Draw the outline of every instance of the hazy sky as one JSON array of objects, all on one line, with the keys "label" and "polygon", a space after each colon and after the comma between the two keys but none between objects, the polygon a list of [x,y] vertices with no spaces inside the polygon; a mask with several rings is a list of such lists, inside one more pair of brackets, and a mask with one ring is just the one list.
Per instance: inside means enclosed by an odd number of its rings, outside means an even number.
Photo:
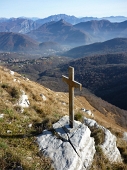
[{"label": "hazy sky", "polygon": [[61,14],[73,15],[77,17],[93,16],[96,17],[115,16],[127,16],[127,0],[0,0],[0,18],[3,17],[8,17],[6,18],[15,17],[19,17],[23,16],[28,17],[35,17],[44,18],[50,16],[50,15]]}]

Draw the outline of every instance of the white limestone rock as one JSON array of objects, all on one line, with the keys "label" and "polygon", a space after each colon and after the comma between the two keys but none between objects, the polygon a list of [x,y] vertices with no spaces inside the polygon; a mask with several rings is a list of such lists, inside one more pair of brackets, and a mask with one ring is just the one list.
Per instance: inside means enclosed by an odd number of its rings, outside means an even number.
[{"label": "white limestone rock", "polygon": [[0,114],[0,118],[4,118],[4,114]]},{"label": "white limestone rock", "polygon": [[122,159],[119,151],[116,145],[116,138],[109,130],[102,126],[98,125],[96,121],[91,119],[84,118],[85,125],[89,126],[90,127],[94,127],[102,129],[104,131],[105,137],[104,142],[99,146],[101,147],[103,152],[105,155],[109,160],[109,161],[113,163],[114,161],[114,163],[116,162],[121,163],[122,161]]},{"label": "white limestone rock", "polygon": [[90,111],[92,110],[86,110],[85,108],[81,108],[81,110],[85,112],[88,116],[94,117],[94,114]]},{"label": "white limestone rock", "polygon": [[27,126],[30,128],[32,127],[32,123]]},{"label": "white limestone rock", "polygon": [[105,138],[105,140],[103,144],[101,145],[100,145],[105,155],[106,155],[110,162],[115,162],[122,163],[122,159],[119,151],[116,145],[116,138],[108,129],[104,128]]},{"label": "white limestone rock", "polygon": [[29,78],[24,79],[27,81],[29,81]]},{"label": "white limestone rock", "polygon": [[66,103],[64,102],[61,103],[66,106]]},{"label": "white limestone rock", "polygon": [[12,133],[12,131],[11,130],[7,130],[7,133]]},{"label": "white limestone rock", "polygon": [[46,101],[48,99],[44,96],[46,95],[40,94],[41,98],[42,96],[43,101]]},{"label": "white limestone rock", "polygon": [[28,108],[30,104],[29,99],[28,101],[28,96],[26,95],[24,91],[22,91],[22,94],[17,104],[19,106],[23,108]]},{"label": "white limestone rock", "polygon": [[13,75],[14,75],[14,71],[11,71],[10,69],[10,74]]},{"label": "white limestone rock", "polygon": [[127,132],[124,132],[123,135],[123,140],[127,141]]},{"label": "white limestone rock", "polygon": [[16,79],[13,79],[14,82],[18,82],[20,85],[20,81],[15,78]]},{"label": "white limestone rock", "polygon": [[92,119],[84,118],[84,121],[85,125],[89,126],[90,127],[94,127],[92,126],[96,127],[100,127],[100,125],[98,125],[96,121]]},{"label": "white limestone rock", "polygon": [[43,152],[44,156],[48,156],[53,161],[53,165],[56,170],[81,170],[81,161],[78,156],[75,152],[73,148],[71,146],[69,142],[63,142],[62,140],[58,139],[54,136],[52,134],[50,131],[45,131],[42,133],[44,134],[39,137],[38,138],[38,143],[40,147],[40,150]]},{"label": "white limestone rock", "polygon": [[88,127],[81,123],[77,121],[74,121],[74,128],[69,128],[68,122],[69,118],[68,116],[64,116],[64,117],[60,119],[57,123],[53,124],[53,127],[56,132],[57,136],[53,135],[50,131],[45,130],[41,135],[37,137],[37,142],[39,145],[39,147],[43,154],[51,159],[56,170],[85,170],[89,169],[90,165],[92,164],[93,158],[95,152],[94,139],[90,137],[90,133],[91,133]]}]

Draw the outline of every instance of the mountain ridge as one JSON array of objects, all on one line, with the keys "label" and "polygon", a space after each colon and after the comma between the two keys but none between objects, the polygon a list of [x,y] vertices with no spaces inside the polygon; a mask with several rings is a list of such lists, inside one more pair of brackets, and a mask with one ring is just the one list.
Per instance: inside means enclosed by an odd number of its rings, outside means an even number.
[{"label": "mountain ridge", "polygon": [[6,32],[7,33],[3,32],[0,32],[0,50],[3,51],[21,51],[21,52],[30,50],[32,52],[33,50],[38,48],[38,45],[39,43],[27,36],[23,34],[18,33]]},{"label": "mountain ridge", "polygon": [[42,42],[45,41],[54,41],[66,45],[70,45],[74,46],[78,44],[87,44],[91,42],[92,42],[90,35],[89,35],[86,33],[73,27],[73,25],[63,20],[58,20],[60,21],[54,22],[55,21],[49,22],[43,25],[36,30],[34,30],[26,34],[28,35],[32,38]]},{"label": "mountain ridge", "polygon": [[111,39],[103,42],[99,42],[88,45],[81,46],[73,48],[66,52],[61,55],[74,58],[79,58],[91,55],[101,54],[114,53],[127,52],[127,38],[113,38],[115,39]]},{"label": "mountain ridge", "polygon": [[74,25],[74,27],[83,31],[85,31],[89,33],[94,38],[96,42],[101,41],[106,41],[106,40],[120,37],[120,38],[124,37],[122,38],[127,38],[127,31],[126,33],[127,25],[127,21],[122,22],[118,23],[111,23],[111,22],[107,20],[103,20],[97,21],[98,20],[94,20],[92,21],[84,22]]},{"label": "mountain ridge", "polygon": [[31,54],[36,54],[44,56],[46,55],[47,56],[51,54],[55,54],[61,51],[61,52],[65,50],[64,47],[59,44],[55,42],[46,42],[40,43],[33,39],[28,36],[29,35],[19,33],[7,32],[0,32],[0,51],[3,52],[13,52]]},{"label": "mountain ridge", "polygon": [[[47,17],[43,18],[32,17],[28,18],[30,17],[18,17],[16,18],[21,18],[30,20],[37,21],[37,23],[42,24],[47,23],[45,22],[57,21],[61,19],[63,19],[72,24],[78,24],[76,23],[83,22],[93,20],[103,20],[101,19],[109,20],[111,22],[121,22],[127,20],[127,17],[123,16],[117,16],[101,17],[102,18],[94,17],[77,17],[73,15],[59,14],[55,14],[57,15],[51,15]],[[12,18],[7,19],[9,18],[0,18],[0,22],[3,21],[11,19]]]},{"label": "mountain ridge", "polygon": [[35,29],[40,26],[41,25],[39,25],[35,22],[29,19],[23,18],[12,18],[8,19],[2,19],[0,22],[0,32],[9,32],[22,33],[26,33],[30,31],[31,30]]},{"label": "mountain ridge", "polygon": [[62,19],[67,21],[65,22],[69,22],[69,23],[74,25],[79,23],[81,22],[85,22],[93,20],[109,20],[111,22],[122,22],[126,20],[127,20],[127,17],[122,16],[118,16],[114,17],[113,16],[109,17],[104,17],[100,18],[94,17],[84,17],[78,18],[80,17],[71,16],[64,14],[60,14],[56,15],[52,15],[48,17],[42,19],[34,18],[36,17],[30,18],[25,17],[11,18],[0,18],[0,31],[7,32],[11,32],[26,33],[32,30],[36,29],[40,26],[48,22],[55,21],[55,22],[60,20]]}]

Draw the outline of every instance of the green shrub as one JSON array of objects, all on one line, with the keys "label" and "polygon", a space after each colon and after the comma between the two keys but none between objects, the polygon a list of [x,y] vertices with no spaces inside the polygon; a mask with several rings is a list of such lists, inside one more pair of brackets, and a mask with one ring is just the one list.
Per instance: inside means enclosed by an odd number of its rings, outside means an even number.
[{"label": "green shrub", "polygon": [[2,84],[1,87],[7,91],[10,95],[13,99],[14,98],[18,99],[20,95],[20,94],[19,90],[15,87],[12,87],[7,84]]},{"label": "green shrub", "polygon": [[5,149],[8,147],[6,143],[0,142],[0,148]]},{"label": "green shrub", "polygon": [[19,92],[19,90],[14,87],[10,90],[10,94],[12,98],[14,98],[18,99],[20,95]]},{"label": "green shrub", "polygon": [[3,84],[0,86],[4,89],[5,89],[9,87],[8,84]]}]

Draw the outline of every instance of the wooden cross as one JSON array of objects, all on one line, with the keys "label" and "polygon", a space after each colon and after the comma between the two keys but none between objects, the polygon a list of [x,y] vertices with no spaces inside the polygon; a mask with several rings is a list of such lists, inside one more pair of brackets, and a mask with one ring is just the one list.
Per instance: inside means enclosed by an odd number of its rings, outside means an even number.
[{"label": "wooden cross", "polygon": [[71,128],[73,128],[74,122],[74,86],[76,88],[80,88],[81,91],[82,86],[83,85],[75,81],[74,80],[74,68],[73,67],[69,67],[69,78],[63,75],[62,76],[63,81],[65,81],[69,86],[69,124]]}]

